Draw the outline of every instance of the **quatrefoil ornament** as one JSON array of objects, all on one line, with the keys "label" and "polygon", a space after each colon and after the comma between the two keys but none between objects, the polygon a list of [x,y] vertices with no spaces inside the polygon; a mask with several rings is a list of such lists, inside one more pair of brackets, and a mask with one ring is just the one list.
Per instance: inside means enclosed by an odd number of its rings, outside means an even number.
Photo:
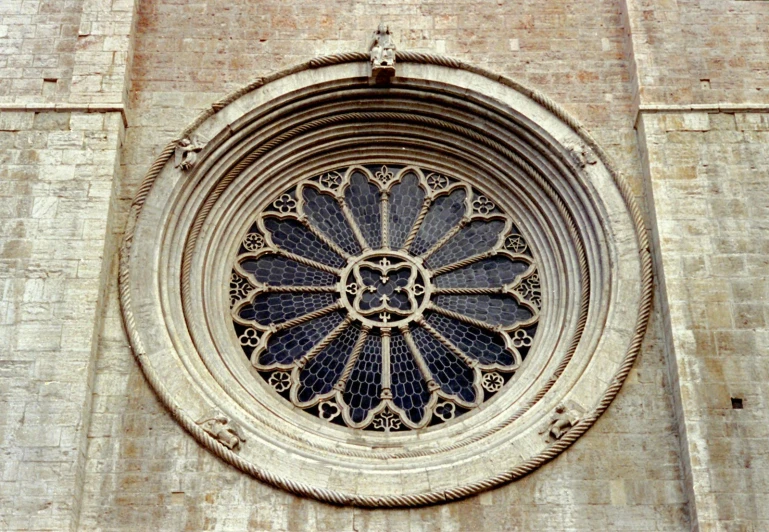
[{"label": "quatrefoil ornament", "polygon": [[355,279],[354,284],[361,288],[357,291],[353,303],[353,308],[363,316],[369,316],[386,313],[403,317],[410,315],[417,311],[419,304],[416,297],[424,294],[424,289],[422,275],[415,264],[409,261],[393,259],[386,256],[380,258],[374,257],[356,264],[351,272]]}]

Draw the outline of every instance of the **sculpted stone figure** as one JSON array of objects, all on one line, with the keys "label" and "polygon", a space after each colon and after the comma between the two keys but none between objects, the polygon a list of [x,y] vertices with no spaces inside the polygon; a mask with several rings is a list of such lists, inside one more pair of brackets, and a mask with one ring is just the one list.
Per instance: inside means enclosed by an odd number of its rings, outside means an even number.
[{"label": "sculpted stone figure", "polygon": [[230,450],[236,450],[240,445],[246,441],[239,433],[237,427],[228,420],[228,418],[222,415],[216,415],[197,422],[206,432],[221,443]]},{"label": "sculpted stone figure", "polygon": [[191,169],[197,161],[197,152],[201,151],[205,146],[197,141],[193,141],[188,138],[184,138],[178,142],[175,152],[175,168],[179,168],[184,171]]},{"label": "sculpted stone figure", "polygon": [[372,67],[372,77],[376,79],[377,83],[386,82],[395,75],[395,54],[396,48],[388,25],[381,23],[374,35],[374,39],[370,49],[370,59]]},{"label": "sculpted stone figure", "polygon": [[546,434],[546,441],[549,443],[559,440],[579,421],[579,416],[574,412],[567,410],[564,404],[560,404],[555,408],[555,413],[552,417],[547,427],[540,432],[540,434]]}]

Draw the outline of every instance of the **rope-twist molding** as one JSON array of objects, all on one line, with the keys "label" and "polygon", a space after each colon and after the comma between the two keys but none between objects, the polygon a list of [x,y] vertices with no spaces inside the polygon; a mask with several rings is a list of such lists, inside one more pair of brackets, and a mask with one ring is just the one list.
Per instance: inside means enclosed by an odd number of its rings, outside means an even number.
[{"label": "rope-twist molding", "polygon": [[[190,414],[183,410],[165,386],[147,357],[134,320],[129,282],[129,260],[136,224],[149,192],[162,169],[173,155],[178,141],[188,136],[211,116],[245,94],[267,83],[300,71],[338,64],[368,60],[368,53],[350,52],[317,58],[258,80],[227,95],[202,113],[175,139],[170,142],[157,157],[142,181],[132,203],[120,251],[119,292],[124,322],[134,355],[148,382],[176,421],[205,447],[221,459],[262,481],[298,495],[312,497],[331,504],[377,508],[422,506],[461,499],[522,477],[551,460],[575,442],[605,411],[619,392],[639,353],[651,311],[653,275],[649,240],[641,211],[626,180],[617,172],[609,156],[595,141],[585,128],[546,95],[510,79],[448,57],[418,52],[396,52],[398,62],[428,64],[469,71],[506,85],[529,97],[575,130],[600,158],[618,187],[626,207],[630,212],[639,242],[641,269],[641,301],[632,339],[619,370],[615,373],[609,386],[593,409],[584,415],[563,437],[549,445],[544,451],[513,468],[481,481],[450,489],[411,495],[357,496],[289,480],[269,472],[246,460],[220,443],[199,426]],[[260,148],[260,153],[253,152],[232,170],[232,178],[260,155],[289,138],[280,136]],[[494,147],[503,149],[510,158],[530,176],[541,179],[537,172],[513,153],[501,146]],[[466,134],[470,133],[475,141],[493,142],[483,136],[454,124],[443,123],[439,125]],[[576,346],[574,342],[550,381],[554,382],[566,366]],[[578,327],[585,327],[587,298],[583,297]],[[584,268],[582,278],[582,292],[589,288],[589,279]],[[584,250],[580,247],[579,266],[586,266]],[[201,230],[197,222],[189,237],[195,239]],[[190,257],[185,253],[182,269],[190,267]],[[394,117],[414,119],[414,115],[391,113]],[[306,124],[289,135],[299,133],[312,127]],[[558,211],[567,209],[561,201],[556,201]],[[571,217],[567,217],[570,232],[575,230]],[[396,456],[407,457],[421,454],[406,452]],[[470,441],[445,447],[451,450]],[[188,284],[183,286],[183,293],[190,293]],[[539,400],[546,390],[532,401]]]}]

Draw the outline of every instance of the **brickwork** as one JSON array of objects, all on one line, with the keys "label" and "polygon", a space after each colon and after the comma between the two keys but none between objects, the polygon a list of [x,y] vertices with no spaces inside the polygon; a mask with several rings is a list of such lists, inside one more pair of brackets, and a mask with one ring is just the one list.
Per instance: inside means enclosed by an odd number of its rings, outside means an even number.
[{"label": "brickwork", "polygon": [[[555,529],[685,529],[687,513],[683,494],[671,404],[668,397],[659,321],[653,322],[643,354],[614,405],[590,432],[556,462],[514,484],[451,506],[402,511],[374,511],[342,509],[295,497],[254,481],[220,462],[182,431],[157,401],[132,358],[120,322],[116,288],[112,286],[97,369],[82,526],[92,528],[355,530],[467,530],[484,521],[490,528]],[[144,2],[140,3],[124,159],[121,218],[153,156],[203,109],[230,90],[260,76],[321,54],[363,49],[370,32],[381,18],[391,22],[400,48],[444,53],[504,73],[546,91],[582,120],[619,161],[640,195],[642,189],[632,122],[626,60],[622,57],[624,42],[617,5],[608,1],[600,8],[551,2],[526,5],[476,3],[379,5],[344,2],[286,3],[212,2],[182,6],[175,2]],[[242,28],[222,35],[220,28]]]},{"label": "brickwork", "polygon": [[[763,501],[769,497],[769,464],[766,459],[767,421],[766,407],[768,370],[766,362],[769,263],[766,226],[769,203],[766,154],[769,137],[769,114],[720,113],[662,114],[644,114],[641,127],[650,174],[650,191],[654,199],[660,265],[664,270],[667,297],[663,315],[670,325],[670,363],[677,376],[680,407],[678,418],[685,444],[687,483],[694,499],[698,523],[703,530],[731,529],[758,530],[769,527],[769,514]],[[732,404],[732,399],[742,399],[742,410]]]},{"label": "brickwork", "polygon": [[[638,106],[767,104],[767,3],[762,1],[640,0],[489,2],[260,1],[236,0],[4,0],[0,5],[0,207],[0,530],[43,529],[467,530],[476,528],[539,530],[579,529],[682,530],[696,525],[705,530],[761,530],[769,527],[766,451],[767,314],[767,142],[769,115],[758,113],[636,113]],[[654,230],[659,285],[655,310],[640,358],[614,404],[586,435],[551,464],[515,483],[459,503],[422,509],[379,511],[338,508],[292,496],[243,475],[198,446],[159,404],[134,361],[122,326],[116,288],[115,251],[130,201],[155,155],[203,109],[229,91],[263,75],[322,54],[364,50],[370,33],[382,19],[391,24],[401,49],[441,53],[504,74],[544,91],[582,122],[614,158],[649,211],[649,224]],[[732,398],[743,400],[743,409],[733,409]]]},{"label": "brickwork", "polygon": [[88,414],[90,410],[92,365],[101,294],[110,261],[104,250],[109,248],[107,226],[122,130],[121,114],[51,113],[0,113],[0,228],[0,282],[3,290],[0,308],[0,384],[2,479],[0,494],[4,529],[66,529],[79,508]]},{"label": "brickwork", "polygon": [[672,1],[627,0],[628,20],[638,72],[638,91],[640,104],[709,104],[731,102],[765,103],[769,101],[769,85],[765,73],[769,65],[769,57],[766,52],[769,44],[769,19],[765,2],[736,0],[726,2],[714,0],[684,0]]}]

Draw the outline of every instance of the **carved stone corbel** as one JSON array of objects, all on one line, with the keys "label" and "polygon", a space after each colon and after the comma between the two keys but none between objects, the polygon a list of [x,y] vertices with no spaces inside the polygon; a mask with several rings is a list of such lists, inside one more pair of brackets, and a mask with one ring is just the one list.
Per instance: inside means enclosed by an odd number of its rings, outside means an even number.
[{"label": "carved stone corbel", "polygon": [[381,23],[374,35],[373,42],[370,47],[371,77],[376,84],[387,84],[395,75],[396,48],[388,25]]},{"label": "carved stone corbel", "polygon": [[590,150],[586,146],[580,145],[570,146],[569,147],[572,157],[582,170],[583,169],[590,165],[595,165],[598,161]]},{"label": "carved stone corbel", "polygon": [[197,154],[205,147],[205,143],[200,142],[198,139],[191,139],[186,137],[178,141],[175,151],[175,167],[185,171],[191,170],[197,161]]},{"label": "carved stone corbel", "polygon": [[240,429],[224,415],[219,414],[207,416],[196,422],[208,434],[230,450],[236,450],[246,441],[241,435]]},{"label": "carved stone corbel", "polygon": [[580,421],[580,416],[576,409],[569,409],[564,404],[560,404],[555,408],[555,412],[546,426],[538,433],[545,436],[545,442],[551,443],[559,440]]}]

